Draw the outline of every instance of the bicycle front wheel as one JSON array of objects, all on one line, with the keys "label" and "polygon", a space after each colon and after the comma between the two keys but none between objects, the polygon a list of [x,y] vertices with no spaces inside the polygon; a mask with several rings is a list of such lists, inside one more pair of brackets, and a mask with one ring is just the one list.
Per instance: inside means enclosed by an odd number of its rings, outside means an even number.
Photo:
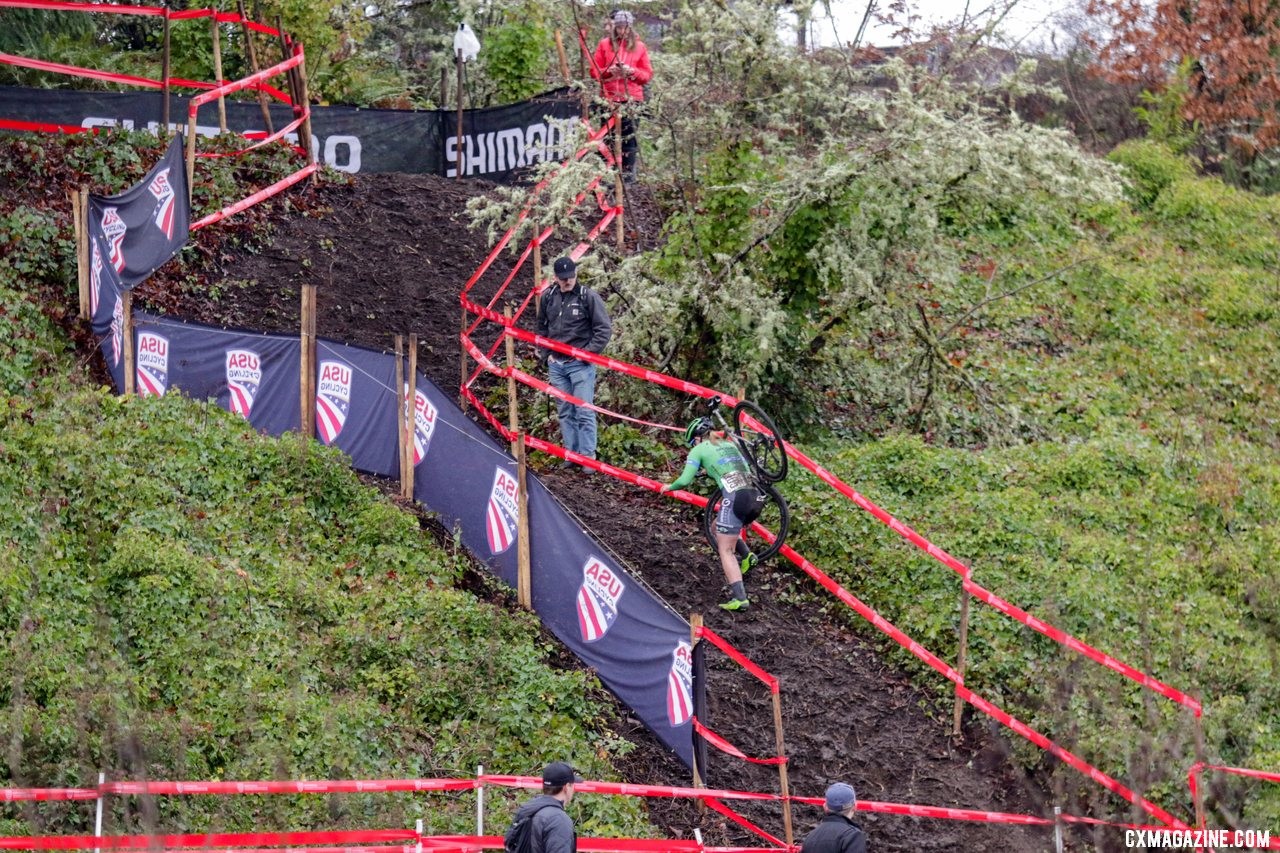
[{"label": "bicycle front wheel", "polygon": [[[789,529],[790,518],[788,505],[783,497],[772,485],[763,484],[759,487],[766,497],[765,505],[756,523],[773,533],[775,538],[771,542],[750,527],[744,528],[741,535],[748,547],[762,562],[775,556],[785,542]],[[703,513],[702,524],[704,536],[712,548],[716,550],[716,521],[723,495],[718,488],[710,497]]]},{"label": "bicycle front wheel", "polygon": [[772,419],[754,403],[745,400],[738,403],[733,410],[733,429],[742,439],[748,454],[748,460],[760,478],[767,483],[777,483],[786,478],[788,471],[788,459],[784,445],[785,438]]}]

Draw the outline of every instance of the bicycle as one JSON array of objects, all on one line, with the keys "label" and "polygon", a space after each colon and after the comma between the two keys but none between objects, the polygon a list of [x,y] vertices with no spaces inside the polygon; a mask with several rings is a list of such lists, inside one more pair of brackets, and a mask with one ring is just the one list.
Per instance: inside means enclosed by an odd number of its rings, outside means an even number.
[{"label": "bicycle", "polygon": [[[772,532],[775,540],[769,542],[749,525],[742,530],[742,537],[761,563],[776,555],[784,543],[789,530],[790,516],[786,501],[773,485],[784,480],[788,472],[788,458],[785,451],[783,435],[771,418],[758,406],[748,401],[741,401],[733,408],[732,425],[726,422],[721,412],[721,398],[717,395],[708,401],[708,415],[715,419],[724,434],[739,450],[747,461],[757,481],[755,485],[766,498],[765,505],[755,523]],[[716,547],[715,529],[722,493],[718,487],[710,496],[703,513],[703,533],[710,546]]]}]

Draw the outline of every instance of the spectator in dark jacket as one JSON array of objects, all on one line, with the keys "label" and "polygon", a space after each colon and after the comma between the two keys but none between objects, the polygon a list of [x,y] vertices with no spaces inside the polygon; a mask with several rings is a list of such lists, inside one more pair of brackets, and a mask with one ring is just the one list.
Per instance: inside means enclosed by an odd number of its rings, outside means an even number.
[{"label": "spectator in dark jacket", "polygon": [[[570,257],[561,257],[553,264],[557,285],[546,290],[539,303],[537,334],[594,353],[601,353],[611,338],[612,325],[602,298],[592,290],[577,283],[576,263]],[[554,387],[588,404],[593,404],[597,369],[594,364],[560,353],[543,351],[542,356],[549,364],[549,380]],[[596,458],[597,428],[595,411],[587,407],[559,401],[558,412],[564,447],[592,459]],[[567,461],[561,465],[566,469],[578,467]]]},{"label": "spectator in dark jacket", "polygon": [[565,762],[553,762],[544,769],[542,776],[542,794],[530,800],[520,807],[515,817],[516,822],[525,818],[529,813],[533,813],[531,825],[531,840],[534,853],[576,853],[576,833],[573,821],[565,811],[565,807],[573,798],[575,784],[583,781],[573,768]]},{"label": "spectator in dark jacket", "polygon": [[816,828],[805,838],[800,853],[867,853],[866,837],[861,827],[854,823],[851,818],[856,809],[856,796],[853,788],[846,783],[836,782],[827,789],[825,800],[825,815]]}]

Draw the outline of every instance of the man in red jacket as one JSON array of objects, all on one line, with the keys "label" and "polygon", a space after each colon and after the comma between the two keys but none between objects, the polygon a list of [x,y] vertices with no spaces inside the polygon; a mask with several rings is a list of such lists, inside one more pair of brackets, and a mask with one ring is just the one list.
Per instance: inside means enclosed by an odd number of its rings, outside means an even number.
[{"label": "man in red jacket", "polygon": [[637,119],[635,106],[644,103],[644,86],[652,79],[652,70],[646,46],[636,36],[634,30],[634,16],[629,12],[620,10],[613,13],[610,22],[611,34],[599,42],[592,58],[591,76],[601,82],[604,97],[615,106],[621,122],[622,144],[622,168],[626,182],[634,181],[638,146],[636,138]]}]

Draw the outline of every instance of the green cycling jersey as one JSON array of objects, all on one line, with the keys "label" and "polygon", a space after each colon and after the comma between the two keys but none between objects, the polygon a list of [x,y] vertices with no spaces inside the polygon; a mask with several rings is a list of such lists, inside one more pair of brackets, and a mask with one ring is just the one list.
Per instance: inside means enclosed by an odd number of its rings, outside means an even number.
[{"label": "green cycling jersey", "polygon": [[682,474],[666,488],[670,490],[682,488],[692,483],[700,469],[705,470],[715,481],[717,486],[726,493],[736,491],[751,485],[752,479],[749,464],[734,443],[726,439],[707,438],[690,450]]}]

